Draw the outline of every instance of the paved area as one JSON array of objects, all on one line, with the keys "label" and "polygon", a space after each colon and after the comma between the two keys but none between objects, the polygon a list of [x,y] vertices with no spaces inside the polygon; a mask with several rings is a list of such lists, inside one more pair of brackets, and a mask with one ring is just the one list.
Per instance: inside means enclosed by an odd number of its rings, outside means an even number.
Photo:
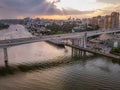
[{"label": "paved area", "polygon": [[87,45],[89,49],[96,51],[98,51],[102,53],[109,54],[111,50],[111,48],[101,44],[96,44],[88,43]]},{"label": "paved area", "polygon": [[25,26],[19,25],[9,25],[11,26],[7,29],[0,30],[0,40],[13,39],[21,38],[34,37],[23,27]]}]

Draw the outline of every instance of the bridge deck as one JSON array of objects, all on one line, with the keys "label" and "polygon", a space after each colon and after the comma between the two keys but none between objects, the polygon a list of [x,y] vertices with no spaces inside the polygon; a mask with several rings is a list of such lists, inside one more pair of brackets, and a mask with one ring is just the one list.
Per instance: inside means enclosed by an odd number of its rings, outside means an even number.
[{"label": "bridge deck", "polygon": [[[47,36],[35,37],[24,38],[14,39],[4,40],[0,40],[0,48],[8,47],[24,44],[36,42],[45,41],[53,39],[63,39],[74,38],[78,38],[76,37],[81,38],[83,38],[85,32],[82,32],[78,33],[70,33],[66,34],[52,35]],[[88,31],[87,33],[87,37],[88,37],[101,34],[106,33],[120,32],[120,30],[98,30],[96,31]]]}]

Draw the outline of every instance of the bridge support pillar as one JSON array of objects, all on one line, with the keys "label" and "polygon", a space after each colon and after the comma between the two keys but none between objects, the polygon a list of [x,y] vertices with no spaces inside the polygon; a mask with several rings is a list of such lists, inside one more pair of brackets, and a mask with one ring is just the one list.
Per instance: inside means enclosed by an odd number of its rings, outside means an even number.
[{"label": "bridge support pillar", "polygon": [[81,46],[81,37],[79,40],[79,46]]},{"label": "bridge support pillar", "polygon": [[84,51],[84,57],[86,57],[86,51]]},{"label": "bridge support pillar", "polygon": [[114,32],[113,35],[116,35],[116,32]]},{"label": "bridge support pillar", "polygon": [[78,40],[78,46],[82,45],[81,44],[81,42],[79,38]]},{"label": "bridge support pillar", "polygon": [[82,46],[82,39],[80,39],[80,46]]},{"label": "bridge support pillar", "polygon": [[65,44],[69,44],[69,39],[65,39],[64,42],[65,40]]},{"label": "bridge support pillar", "polygon": [[87,46],[87,32],[85,32],[83,39],[83,47],[86,48]]},{"label": "bridge support pillar", "polygon": [[3,48],[4,54],[4,58],[5,66],[8,67],[8,57],[7,48]]},{"label": "bridge support pillar", "polygon": [[75,45],[75,41],[76,40],[72,39],[72,45]]}]

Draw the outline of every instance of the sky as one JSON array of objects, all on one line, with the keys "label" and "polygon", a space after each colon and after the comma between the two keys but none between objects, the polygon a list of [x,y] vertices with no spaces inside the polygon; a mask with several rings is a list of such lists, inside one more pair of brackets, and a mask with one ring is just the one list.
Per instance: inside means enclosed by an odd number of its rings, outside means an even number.
[{"label": "sky", "polygon": [[56,19],[65,19],[71,16],[71,17],[78,18],[87,18],[99,15],[104,15],[109,14],[114,11],[120,11],[120,0],[0,0],[0,19],[6,19],[23,18],[28,17],[35,18],[39,18]]}]

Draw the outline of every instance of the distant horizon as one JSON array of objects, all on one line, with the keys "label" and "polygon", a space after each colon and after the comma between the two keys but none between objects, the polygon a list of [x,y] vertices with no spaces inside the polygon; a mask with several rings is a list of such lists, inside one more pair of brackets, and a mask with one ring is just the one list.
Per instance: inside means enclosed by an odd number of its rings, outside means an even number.
[{"label": "distant horizon", "polygon": [[73,18],[90,18],[95,16],[102,15],[100,16],[108,15],[112,12],[119,12],[120,14],[120,0],[83,0],[75,0],[77,1],[69,0],[0,0],[0,19],[22,19],[26,17],[37,18],[51,19],[58,20],[64,20],[70,17],[71,16]]},{"label": "distant horizon", "polygon": [[[41,19],[54,20],[66,20],[71,17],[72,20],[73,18],[76,19],[82,19],[95,17],[100,16],[112,15],[110,14],[115,11],[111,11],[109,14],[101,15],[100,15],[89,17],[80,18],[76,17],[69,16],[63,19],[59,18],[60,19],[52,18],[48,18],[36,17],[31,17],[27,16],[22,18],[0,18],[0,20],[12,20],[16,19],[21,20],[26,18],[37,19],[37,18]],[[118,11],[118,13],[119,13],[119,12]],[[120,16],[120,15],[119,14],[119,16]]]}]

